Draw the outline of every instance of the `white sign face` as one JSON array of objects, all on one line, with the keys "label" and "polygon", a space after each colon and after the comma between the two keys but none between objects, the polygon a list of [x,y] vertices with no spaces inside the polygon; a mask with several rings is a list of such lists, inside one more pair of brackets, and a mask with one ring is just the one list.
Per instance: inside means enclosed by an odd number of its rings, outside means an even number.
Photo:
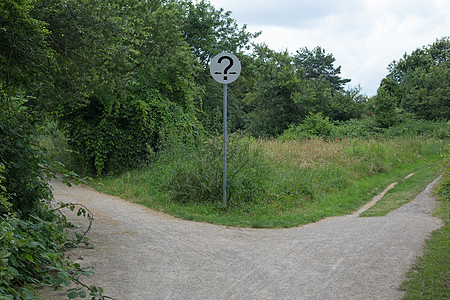
[{"label": "white sign face", "polygon": [[237,57],[233,54],[225,52],[222,52],[213,58],[210,64],[210,73],[213,78],[220,83],[225,84],[230,83],[234,81],[239,77],[241,70],[241,66],[240,62]]}]

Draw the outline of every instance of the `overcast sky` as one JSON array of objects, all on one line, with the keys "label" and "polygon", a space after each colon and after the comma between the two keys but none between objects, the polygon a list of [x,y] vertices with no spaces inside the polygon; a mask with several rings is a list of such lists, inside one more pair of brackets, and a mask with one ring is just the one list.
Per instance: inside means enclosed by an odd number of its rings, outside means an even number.
[{"label": "overcast sky", "polygon": [[336,58],[335,67],[341,65],[342,77],[351,79],[350,86],[362,85],[362,93],[370,96],[375,94],[381,80],[386,76],[389,63],[402,57],[405,52],[409,54],[416,49],[433,43],[437,39],[450,35],[450,0],[261,0],[210,0],[211,4],[226,11],[232,11],[232,16],[240,26],[247,23],[249,32],[263,31],[261,35],[255,42],[264,42],[272,49],[278,51],[287,49],[292,54],[302,47],[314,48],[319,45]]}]

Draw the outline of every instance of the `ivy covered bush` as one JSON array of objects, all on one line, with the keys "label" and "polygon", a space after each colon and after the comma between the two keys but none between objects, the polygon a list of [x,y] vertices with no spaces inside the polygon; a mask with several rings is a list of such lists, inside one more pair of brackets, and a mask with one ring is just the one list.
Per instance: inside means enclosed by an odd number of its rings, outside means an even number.
[{"label": "ivy covered bush", "polygon": [[[7,97],[4,90],[0,90],[0,164],[0,299],[38,299],[37,288],[44,285],[51,285],[57,288],[68,285],[72,281],[78,282],[83,287],[79,277],[93,273],[66,259],[62,253],[67,247],[76,245],[81,242],[88,243],[83,234],[73,232],[73,227],[59,211],[63,207],[68,206],[71,210],[76,209],[74,204],[52,204],[52,194],[47,182],[49,178],[55,176],[54,171],[56,166],[46,160],[45,151],[36,144],[34,137],[36,132],[34,124],[36,120],[24,105],[25,101],[24,97]],[[102,298],[101,289],[97,287],[86,287],[86,290],[80,288],[70,291],[71,296],[81,296],[91,292],[93,298]],[[89,215],[83,206],[78,214]],[[61,167],[57,171],[64,171]]]}]

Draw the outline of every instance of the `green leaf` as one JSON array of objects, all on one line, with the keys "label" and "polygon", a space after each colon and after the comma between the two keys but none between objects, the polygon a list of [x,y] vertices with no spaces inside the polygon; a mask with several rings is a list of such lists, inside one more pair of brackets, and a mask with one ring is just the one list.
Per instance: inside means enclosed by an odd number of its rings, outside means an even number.
[{"label": "green leaf", "polygon": [[79,295],[80,294],[76,291],[74,291],[70,292],[68,295],[67,294],[68,298],[73,299],[78,297]]},{"label": "green leaf", "polygon": [[7,269],[7,271],[15,276],[19,276],[20,275],[18,271],[14,267],[10,266],[8,266]]},{"label": "green leaf", "polygon": [[41,244],[35,241],[32,241],[28,243],[28,247],[31,248],[35,248]]},{"label": "green leaf", "polygon": [[24,289],[22,292],[22,296],[23,300],[25,300],[38,299],[34,296],[33,292],[27,289]]},{"label": "green leaf", "polygon": [[84,290],[80,290],[82,291],[79,291],[79,297],[82,298],[86,298],[87,295],[85,291]]},{"label": "green leaf", "polygon": [[16,258],[15,255],[11,255],[9,258],[9,260],[13,266],[18,266],[18,263]]},{"label": "green leaf", "polygon": [[34,262],[34,257],[32,255],[28,254],[26,254],[26,259],[31,262]]}]

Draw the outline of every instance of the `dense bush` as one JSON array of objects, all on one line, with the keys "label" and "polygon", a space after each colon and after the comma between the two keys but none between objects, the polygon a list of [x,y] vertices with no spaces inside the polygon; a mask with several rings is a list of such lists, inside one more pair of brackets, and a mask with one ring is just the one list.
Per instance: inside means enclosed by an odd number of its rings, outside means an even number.
[{"label": "dense bush", "polygon": [[[0,113],[0,238],[0,299],[37,299],[35,287],[49,284],[55,287],[66,286],[72,281],[79,281],[80,276],[92,273],[71,262],[62,255],[62,251],[68,246],[81,242],[87,242],[82,234],[73,236],[68,232],[73,226],[58,211],[57,205],[51,204],[52,196],[47,181],[50,176],[55,176],[50,167],[55,166],[46,160],[45,151],[39,147],[33,138],[36,134],[33,117],[27,110],[23,97],[9,98],[0,90],[0,105],[2,109]],[[94,297],[101,297],[101,290],[94,286],[91,291]],[[82,295],[86,291],[75,289],[72,295]],[[87,214],[83,207],[79,214]],[[70,205],[70,209],[75,209],[75,205]],[[62,167],[57,170],[63,171]]]},{"label": "dense bush", "polygon": [[299,140],[312,137],[319,137],[327,139],[342,138],[350,138],[404,137],[424,136],[432,138],[443,139],[448,139],[450,136],[450,122],[438,122],[423,120],[418,120],[411,117],[411,116],[403,118],[401,122],[387,128],[379,125],[378,121],[370,118],[357,119],[353,119],[343,122],[331,122],[328,117],[324,117],[320,113],[316,114],[310,114],[301,124],[291,127],[283,132],[279,139],[283,141],[290,140]]},{"label": "dense bush", "polygon": [[66,127],[70,138],[69,145],[75,150],[78,161],[82,162],[83,172],[89,174],[103,175],[107,173],[119,173],[149,161],[158,149],[165,141],[175,137],[185,141],[191,141],[201,134],[201,127],[197,121],[184,112],[183,108],[167,99],[153,98],[142,99],[131,99],[127,102],[119,103],[110,108],[104,107],[102,103],[92,104],[79,110],[65,121]]},{"label": "dense bush", "polygon": [[[181,159],[185,163],[165,185],[165,189],[173,200],[181,202],[204,202],[221,203],[223,196],[223,156],[221,139],[212,139],[205,142],[200,146],[196,148],[190,148],[190,152],[185,152]],[[227,177],[227,200],[231,203],[251,202],[258,198],[264,191],[264,182],[267,178],[268,173],[268,169],[260,153],[250,139],[234,136],[228,140]],[[170,156],[174,159],[180,159],[180,156]]]},{"label": "dense bush", "polygon": [[333,130],[333,137],[338,138],[342,138],[346,137],[350,138],[365,137],[374,137],[378,136],[384,132],[384,129],[377,126],[376,122],[370,118],[363,118],[361,119],[352,119],[348,121],[335,123],[335,126]]},{"label": "dense bush", "polygon": [[385,136],[424,136],[436,138],[441,139],[446,139],[450,138],[450,122],[436,122],[424,120],[419,120],[411,118],[407,120],[403,120],[401,124],[391,127],[385,131]]},{"label": "dense bush", "polygon": [[330,122],[329,117],[324,117],[321,112],[316,114],[310,113],[300,125],[292,126],[288,129],[284,131],[282,135],[278,138],[281,140],[288,140],[305,138],[312,137],[322,137],[326,138],[330,137],[334,128],[333,124]]},{"label": "dense bush", "polygon": [[[39,165],[43,162],[42,157],[42,149],[39,149],[32,139],[31,134],[32,130],[28,115],[24,112],[17,114],[11,113],[14,108],[8,109],[2,109],[0,117],[0,163],[5,166],[3,186],[7,189],[7,198],[12,205],[12,209],[17,212],[20,216],[25,218],[31,213],[37,210],[42,199],[49,199],[50,195],[50,191],[42,175],[42,167]],[[6,101],[3,98],[2,105],[5,108]],[[9,103],[12,105],[20,105],[16,103]],[[0,207],[0,213],[4,211]]]}]

